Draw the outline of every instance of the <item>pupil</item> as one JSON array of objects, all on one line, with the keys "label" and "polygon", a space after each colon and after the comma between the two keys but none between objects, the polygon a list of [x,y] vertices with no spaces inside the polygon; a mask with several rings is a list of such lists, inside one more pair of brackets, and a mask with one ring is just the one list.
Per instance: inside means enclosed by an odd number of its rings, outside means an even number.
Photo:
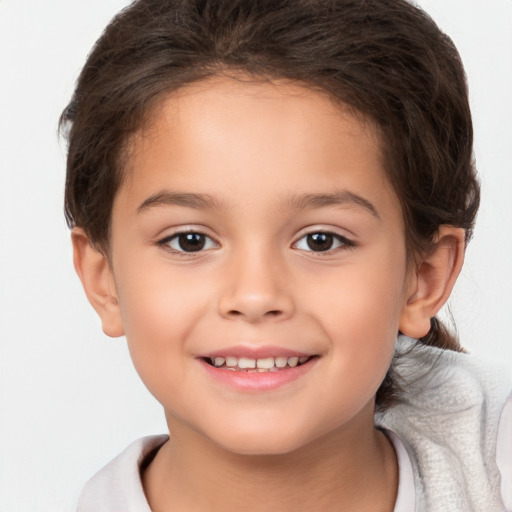
[{"label": "pupil", "polygon": [[189,252],[198,251],[204,248],[205,242],[205,236],[197,233],[188,233],[186,234],[181,234],[179,237],[179,244],[182,250]]},{"label": "pupil", "polygon": [[315,233],[307,236],[307,242],[308,246],[311,250],[318,251],[327,251],[332,247],[333,243],[333,235],[326,233]]}]

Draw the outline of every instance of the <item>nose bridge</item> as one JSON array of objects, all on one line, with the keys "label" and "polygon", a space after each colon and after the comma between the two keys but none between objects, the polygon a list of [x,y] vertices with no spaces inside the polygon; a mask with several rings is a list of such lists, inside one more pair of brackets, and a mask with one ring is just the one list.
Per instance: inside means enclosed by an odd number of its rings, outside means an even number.
[{"label": "nose bridge", "polygon": [[232,318],[240,318],[250,322],[257,322],[267,318],[282,319],[289,317],[293,312],[294,306],[286,276],[286,268],[283,256],[279,254],[279,251],[269,245],[252,241],[246,244],[237,251],[234,251],[226,264],[226,278],[219,302],[219,312],[224,316]]}]

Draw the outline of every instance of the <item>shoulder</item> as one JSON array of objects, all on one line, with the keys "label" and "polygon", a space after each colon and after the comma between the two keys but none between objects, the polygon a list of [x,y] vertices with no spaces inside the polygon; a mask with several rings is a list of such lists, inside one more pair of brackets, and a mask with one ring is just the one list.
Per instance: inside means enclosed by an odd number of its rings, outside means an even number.
[{"label": "shoulder", "polygon": [[[410,457],[413,468],[417,499],[424,505],[426,510],[436,510],[439,506],[439,495],[444,497],[443,510],[472,510],[503,511],[502,500],[507,498],[500,491],[500,471],[503,472],[501,459],[511,461],[512,451],[501,438],[506,438],[508,415],[511,406],[507,405],[512,390],[512,376],[509,369],[502,369],[478,355],[448,351],[423,346],[411,339],[401,339],[397,345],[397,356],[394,370],[402,388],[398,403],[385,411],[376,414],[376,424],[392,431],[401,439]],[[498,442],[498,429],[501,436]]]},{"label": "shoulder", "polygon": [[488,423],[493,424],[496,428],[505,405],[512,393],[512,373],[509,368],[501,367],[494,361],[488,360],[480,354],[456,352],[423,345],[410,338],[400,337],[398,341],[392,367],[394,374],[401,388],[398,398],[398,407],[390,409],[401,411],[408,407],[419,409],[418,414],[427,417],[433,415],[465,412],[469,414],[468,409],[478,413],[473,415],[475,419],[484,420],[484,427]]},{"label": "shoulder", "polygon": [[511,393],[503,410],[500,421],[498,430],[496,456],[498,465],[501,475],[501,491],[504,503],[507,511],[512,511],[512,395]]},{"label": "shoulder", "polygon": [[168,440],[168,435],[159,435],[140,438],[132,443],[120,454],[106,465],[87,482],[79,498],[77,512],[96,512],[100,510],[104,512],[117,512],[121,510],[125,512],[151,512],[144,493],[140,476],[140,469],[142,464],[154,455],[159,448]]}]

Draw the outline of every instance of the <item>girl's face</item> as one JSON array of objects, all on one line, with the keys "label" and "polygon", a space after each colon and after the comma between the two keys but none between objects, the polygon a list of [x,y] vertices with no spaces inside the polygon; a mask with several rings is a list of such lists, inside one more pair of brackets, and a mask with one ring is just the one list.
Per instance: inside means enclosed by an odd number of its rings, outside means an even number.
[{"label": "girl's face", "polygon": [[111,250],[113,279],[121,318],[134,364],[146,386],[164,406],[171,430],[195,432],[232,452],[247,454],[287,453],[327,435],[349,435],[362,428],[372,428],[374,396],[390,365],[401,315],[407,301],[406,250],[400,205],[383,171],[379,142],[372,127],[319,94],[296,85],[280,83],[256,83],[216,78],[190,86],[168,96],[145,131],[133,140],[124,181],[113,206]]}]

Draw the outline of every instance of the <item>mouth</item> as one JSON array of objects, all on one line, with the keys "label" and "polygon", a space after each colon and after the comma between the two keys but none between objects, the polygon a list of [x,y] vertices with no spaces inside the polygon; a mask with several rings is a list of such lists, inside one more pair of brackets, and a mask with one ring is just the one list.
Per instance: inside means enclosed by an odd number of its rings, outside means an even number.
[{"label": "mouth", "polygon": [[208,376],[222,386],[238,392],[256,393],[273,391],[289,385],[295,381],[301,380],[314,369],[321,358],[321,354],[310,354],[281,347],[262,346],[256,347],[239,345],[196,356]]},{"label": "mouth", "polygon": [[258,358],[239,357],[227,355],[225,356],[205,357],[201,359],[213,368],[236,372],[257,373],[275,373],[299,367],[306,364],[319,356],[282,356]]}]

